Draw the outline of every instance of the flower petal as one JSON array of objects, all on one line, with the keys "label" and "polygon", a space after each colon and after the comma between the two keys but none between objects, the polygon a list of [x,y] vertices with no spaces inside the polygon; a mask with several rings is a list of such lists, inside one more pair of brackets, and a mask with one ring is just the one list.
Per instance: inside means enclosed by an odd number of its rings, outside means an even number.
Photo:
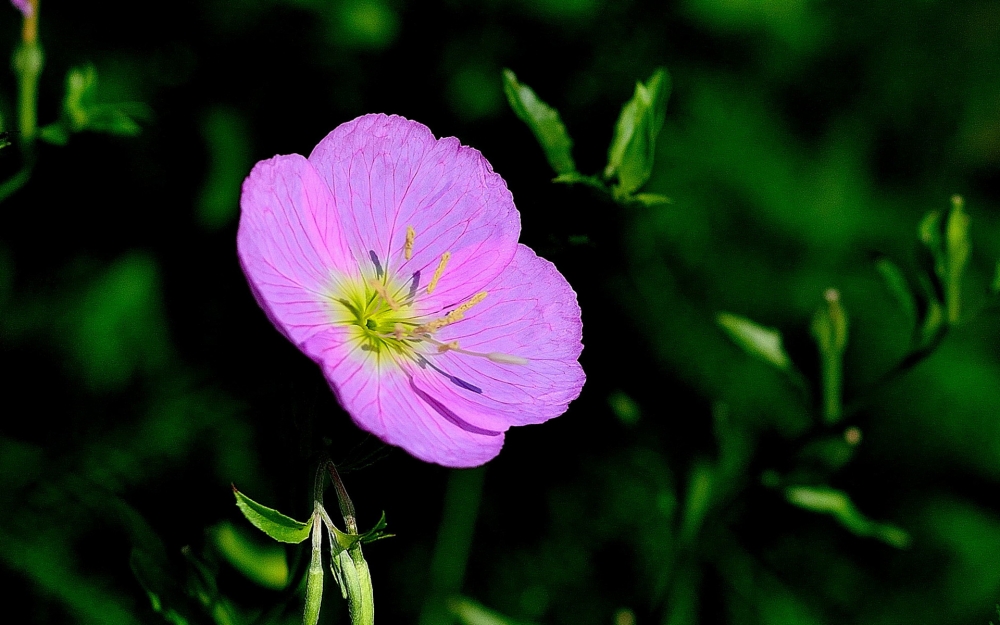
[{"label": "flower petal", "polygon": [[[416,381],[439,401],[474,426],[489,429],[543,422],[565,412],[569,403],[579,395],[585,380],[585,375],[578,361],[582,348],[582,323],[575,293],[553,264],[537,256],[526,246],[520,244],[510,265],[486,288],[487,297],[469,311],[464,319],[441,329],[437,338],[443,342],[457,341],[461,349],[486,354],[502,354],[512,358],[483,358],[452,351],[428,356],[428,367],[412,367]],[[503,362],[524,359],[523,365]]]},{"label": "flower petal", "polygon": [[[367,115],[339,126],[318,144],[308,158],[329,184],[358,266],[375,270],[371,254],[386,270],[408,279],[419,271],[423,311],[431,314],[470,297],[496,276],[513,256],[520,229],[519,216],[505,183],[478,151],[461,145],[456,138],[436,139],[425,125],[395,116]],[[432,293],[425,293],[445,252],[451,256]],[[415,232],[411,259],[404,257],[408,226]]]},{"label": "flower petal", "polygon": [[329,352],[332,357],[323,361],[323,370],[340,403],[359,427],[375,435],[388,444],[401,447],[419,459],[451,467],[468,467],[479,466],[496,456],[502,447],[504,439],[503,431],[492,431],[476,427],[462,420],[434,397],[414,384],[413,378],[389,357],[381,357],[359,348],[353,351],[333,349]]},{"label": "flower petal", "polygon": [[279,330],[300,347],[314,334],[324,331],[331,321],[327,292],[349,271],[357,272],[353,262],[345,253],[346,249],[328,188],[307,160],[299,154],[275,157],[257,164],[244,183],[241,198],[241,215],[237,239],[239,258],[257,300]]},{"label": "flower petal", "polygon": [[30,17],[33,13],[33,8],[29,0],[11,0],[12,5],[22,13],[25,18]]}]

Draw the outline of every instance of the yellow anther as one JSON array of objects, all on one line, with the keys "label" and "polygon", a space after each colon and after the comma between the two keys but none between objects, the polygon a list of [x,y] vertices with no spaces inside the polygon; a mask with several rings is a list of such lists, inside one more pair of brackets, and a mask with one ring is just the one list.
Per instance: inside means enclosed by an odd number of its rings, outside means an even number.
[{"label": "yellow anther", "polygon": [[[442,317],[437,318],[420,325],[413,329],[412,333],[428,335],[432,334],[441,328],[464,318],[464,314],[471,308],[483,300],[487,295],[486,290],[478,293],[468,300]],[[457,349],[456,346],[451,349]]]},{"label": "yellow anther", "polygon": [[394,326],[394,335],[397,340],[402,340],[406,335],[406,329],[402,324],[397,322]]},{"label": "yellow anther", "polygon": [[445,318],[449,324],[464,318],[464,313],[483,300],[487,295],[487,291],[481,291],[467,301],[448,313]]},{"label": "yellow anther", "polygon": [[427,293],[430,294],[433,292],[437,285],[451,256],[451,252],[447,251],[443,253],[438,265],[430,282],[427,287]]},{"label": "yellow anther", "polygon": [[445,317],[441,317],[420,325],[413,329],[412,333],[419,335],[428,335],[432,334],[439,329],[449,323]]},{"label": "yellow anther", "polygon": [[411,226],[407,226],[406,236],[404,246],[404,256],[406,260],[410,260],[412,257],[415,238],[415,229]]},{"label": "yellow anther", "polygon": [[458,350],[460,349],[458,341],[454,341],[444,344],[440,344],[438,347],[438,352],[442,353],[446,352],[450,350]]},{"label": "yellow anther", "polygon": [[375,291],[386,303],[392,310],[397,311],[399,310],[399,306],[389,294],[385,287],[385,285],[375,279],[369,280],[369,284]]}]

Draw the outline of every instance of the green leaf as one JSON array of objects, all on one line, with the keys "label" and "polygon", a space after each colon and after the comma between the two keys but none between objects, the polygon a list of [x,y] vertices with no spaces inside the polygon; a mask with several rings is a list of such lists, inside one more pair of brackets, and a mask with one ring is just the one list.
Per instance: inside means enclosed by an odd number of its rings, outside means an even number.
[{"label": "green leaf", "polygon": [[272,542],[261,544],[246,534],[251,530],[242,531],[229,522],[223,522],[211,529],[209,534],[217,550],[231,565],[251,580],[264,587],[276,590],[285,589],[289,580],[289,571],[284,548]]},{"label": "green leaf", "polygon": [[46,125],[39,129],[39,138],[44,141],[53,145],[63,146],[67,144],[69,139],[69,132],[63,121],[57,121],[50,124]]},{"label": "green leaf", "polygon": [[140,103],[132,102],[111,103],[98,103],[98,80],[96,68],[92,64],[70,69],[66,78],[66,91],[63,103],[62,122],[67,132],[78,132],[86,130],[133,137],[141,132],[141,127],[136,120],[151,116],[148,107]]},{"label": "green leaf", "polygon": [[233,486],[233,491],[239,508],[246,518],[256,527],[276,541],[295,544],[303,542],[310,534],[310,524],[297,521],[286,516],[275,510],[262,505],[245,496]]},{"label": "green leaf", "polygon": [[620,196],[629,196],[645,184],[648,180],[652,171],[656,141],[663,124],[667,101],[671,87],[670,76],[664,68],[658,68],[646,83],[637,82],[633,97],[624,105],[618,119],[608,153],[608,162],[603,173],[606,180],[617,179],[616,190]]},{"label": "green leaf", "polygon": [[631,196],[631,199],[640,204],[647,207],[651,207],[671,204],[672,202],[671,198],[661,194],[649,193],[641,193]]},{"label": "green leaf", "polygon": [[518,82],[515,74],[510,69],[503,69],[504,92],[511,107],[517,116],[526,123],[543,149],[550,165],[557,174],[570,174],[577,171],[571,154],[572,142],[561,120],[557,111],[538,98],[531,88]]},{"label": "green leaf", "polygon": [[688,483],[682,516],[679,539],[683,545],[693,545],[711,505],[714,486],[714,471],[711,465],[705,461],[699,459],[692,468]]},{"label": "green leaf", "polygon": [[373,528],[363,533],[359,536],[360,542],[364,544],[368,544],[385,538],[389,538],[395,536],[384,531],[387,526],[384,510],[379,520]]},{"label": "green leaf", "polygon": [[880,258],[876,263],[876,269],[882,277],[889,291],[903,311],[909,321],[914,324],[917,322],[917,308],[916,299],[913,292],[902,271],[897,265],[887,258]]},{"label": "green leaf", "polygon": [[719,312],[715,320],[733,341],[751,355],[761,359],[783,371],[789,371],[791,362],[782,345],[782,338],[780,332],[775,329],[763,326],[740,316],[724,312]]},{"label": "green leaf", "polygon": [[995,273],[991,287],[992,292],[995,294],[1000,294],[1000,261],[998,261],[996,267]]},{"label": "green leaf", "polygon": [[447,605],[449,612],[463,625],[525,625],[522,621],[511,619],[485,607],[481,604],[466,597],[457,596],[448,600]]},{"label": "green leaf", "polygon": [[597,177],[584,175],[574,171],[569,173],[561,174],[554,178],[552,182],[566,184],[584,184],[595,188],[604,192],[610,192],[606,185]]},{"label": "green leaf", "polygon": [[627,394],[620,390],[616,390],[609,395],[607,399],[608,404],[612,411],[623,425],[630,427],[635,426],[641,418],[641,409],[637,402]]},{"label": "green leaf", "polygon": [[787,488],[785,492],[786,499],[792,504],[804,509],[831,516],[849,531],[859,536],[872,537],[898,548],[907,548],[910,543],[910,536],[906,531],[894,525],[873,521],[862,514],[856,507],[847,494],[839,490],[824,486],[793,486]]},{"label": "green leaf", "polygon": [[964,211],[964,202],[961,196],[956,195],[951,198],[952,206],[947,218],[945,229],[945,254],[947,266],[947,274],[941,277],[946,287],[945,294],[948,322],[954,325],[959,319],[961,308],[961,282],[971,251],[971,242],[969,234],[969,217]]}]

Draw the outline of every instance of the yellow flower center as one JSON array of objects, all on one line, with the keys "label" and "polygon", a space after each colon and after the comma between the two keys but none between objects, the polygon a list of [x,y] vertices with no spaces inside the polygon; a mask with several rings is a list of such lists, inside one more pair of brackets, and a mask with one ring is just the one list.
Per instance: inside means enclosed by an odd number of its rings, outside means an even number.
[{"label": "yellow flower center", "polygon": [[[418,361],[424,357],[451,351],[467,355],[483,357],[503,364],[526,364],[526,359],[508,354],[472,352],[461,348],[457,341],[444,342],[435,338],[435,334],[443,328],[464,318],[469,311],[487,297],[487,291],[481,291],[441,316],[429,317],[420,311],[418,299],[425,293],[431,294],[441,279],[451,255],[448,251],[443,253],[431,280],[422,290],[419,270],[405,280],[401,280],[381,264],[374,251],[369,254],[377,276],[368,280],[354,279],[343,281],[331,300],[340,306],[334,306],[334,323],[351,327],[354,338],[365,351],[378,355],[401,356]],[[406,261],[412,257],[416,233],[411,225],[407,230],[403,252]]]}]

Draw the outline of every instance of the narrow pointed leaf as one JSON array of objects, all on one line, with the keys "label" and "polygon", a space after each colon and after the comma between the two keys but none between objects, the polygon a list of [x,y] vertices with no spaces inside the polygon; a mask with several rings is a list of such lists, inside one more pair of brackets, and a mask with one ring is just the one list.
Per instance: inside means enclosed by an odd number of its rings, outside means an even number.
[{"label": "narrow pointed leaf", "polygon": [[649,193],[638,193],[631,197],[634,201],[647,207],[651,207],[671,204],[672,202],[671,198],[661,194]]},{"label": "narrow pointed leaf", "polygon": [[606,185],[596,176],[588,176],[574,171],[568,173],[560,174],[553,179],[553,182],[565,184],[584,184],[606,192],[609,191]]},{"label": "narrow pointed leaf", "polygon": [[538,98],[534,91],[528,86],[518,82],[515,74],[510,69],[504,69],[503,74],[504,91],[511,107],[517,116],[526,123],[543,149],[550,165],[556,173],[561,175],[574,173],[576,169],[571,153],[572,141],[563,124],[557,111]]},{"label": "narrow pointed leaf", "polygon": [[720,311],[717,316],[717,323],[733,341],[748,353],[769,363],[782,371],[790,371],[791,361],[783,347],[781,334],[775,329],[766,327],[740,316]]},{"label": "narrow pointed leaf", "polygon": [[367,544],[373,542],[394,536],[385,532],[387,525],[384,510],[380,518],[380,519],[372,529],[360,535],[360,540],[363,544]]},{"label": "narrow pointed leaf", "polygon": [[876,263],[876,269],[882,277],[890,293],[911,323],[917,323],[917,308],[916,299],[910,286],[900,268],[889,259],[881,258]]},{"label": "narrow pointed leaf", "polygon": [[708,462],[700,460],[693,466],[688,483],[684,505],[679,538],[682,544],[688,545],[693,544],[708,512],[711,504],[715,479],[713,468]]},{"label": "narrow pointed leaf", "polygon": [[276,541],[288,543],[301,543],[309,536],[310,524],[300,522],[290,518],[273,509],[267,507],[252,500],[233,487],[234,494],[239,508],[246,518],[256,527]]},{"label": "narrow pointed leaf", "polygon": [[787,501],[796,506],[818,513],[830,515],[849,531],[859,536],[872,537],[898,548],[906,548],[910,542],[909,534],[904,530],[894,525],[873,521],[860,512],[847,494],[839,490],[824,486],[794,486],[786,489],[785,493]]},{"label": "narrow pointed leaf", "polygon": [[947,262],[942,239],[942,215],[940,211],[931,211],[924,216],[918,226],[918,237],[923,246],[922,253],[918,254],[918,259],[932,282],[933,292],[943,301],[946,289],[944,279],[947,272]]}]

